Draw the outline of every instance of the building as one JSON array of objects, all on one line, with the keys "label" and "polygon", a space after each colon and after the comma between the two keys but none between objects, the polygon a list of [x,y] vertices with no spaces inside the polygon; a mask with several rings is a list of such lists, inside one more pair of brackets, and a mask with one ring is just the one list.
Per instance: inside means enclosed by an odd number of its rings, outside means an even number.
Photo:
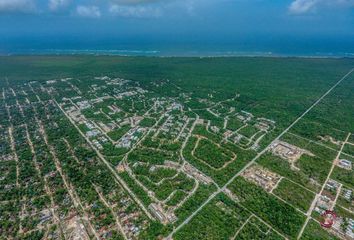
[{"label": "building", "polygon": [[281,179],[281,177],[275,173],[274,173],[270,171],[269,170],[257,165],[254,165],[245,170],[242,174],[243,177],[248,180],[256,184],[264,189],[269,192],[270,192],[274,189],[277,184]]},{"label": "building", "polygon": [[100,134],[100,131],[96,129],[93,129],[93,130],[86,132],[86,136],[90,138],[91,137],[95,137]]},{"label": "building", "polygon": [[164,163],[164,165],[171,168],[178,169],[180,167],[179,163],[168,160],[165,160]]},{"label": "building", "polygon": [[348,160],[344,159],[340,159],[338,163],[338,166],[345,169],[350,170],[352,170],[352,162]]},{"label": "building", "polygon": [[153,203],[149,205],[149,209],[153,214],[161,223],[165,224],[173,222],[177,220],[177,219],[173,212],[171,211],[166,212],[160,204]]},{"label": "building", "polygon": [[298,159],[304,154],[306,154],[310,156],[314,156],[312,153],[306,150],[290,144],[289,143],[277,140],[272,143],[268,150],[273,153],[273,155],[279,156],[283,159],[287,160],[290,164],[292,169],[295,170],[299,170],[299,169],[295,164]]},{"label": "building", "polygon": [[216,126],[211,126],[211,130],[215,133],[219,133],[220,129]]},{"label": "building", "polygon": [[186,175],[190,175],[192,176],[199,181],[203,182],[204,184],[208,184],[212,183],[212,179],[209,177],[205,175],[198,170],[190,164],[186,162],[183,167],[184,172],[188,174]]},{"label": "building", "polygon": [[339,183],[331,179],[326,183],[326,189],[334,191],[338,191],[337,190],[340,185]]},{"label": "building", "polygon": [[353,194],[352,190],[347,189],[343,189],[342,192],[342,196],[348,201],[352,201],[352,198]]}]

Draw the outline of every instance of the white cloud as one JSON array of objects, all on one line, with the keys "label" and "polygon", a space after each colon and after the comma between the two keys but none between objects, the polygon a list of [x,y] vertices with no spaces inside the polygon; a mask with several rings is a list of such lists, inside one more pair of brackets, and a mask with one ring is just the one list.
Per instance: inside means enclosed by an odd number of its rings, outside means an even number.
[{"label": "white cloud", "polygon": [[149,6],[130,6],[114,4],[112,6],[111,4],[109,11],[113,14],[117,16],[124,17],[146,18],[156,18],[161,16],[162,15],[162,11],[159,7]]},{"label": "white cloud", "polygon": [[[159,0],[109,0],[113,3],[115,3],[121,5],[134,5],[150,3],[163,2],[165,1]],[[168,0],[164,0],[166,1]]]},{"label": "white cloud", "polygon": [[292,2],[289,8],[289,11],[294,14],[300,14],[308,12],[313,9],[316,5],[318,1],[319,0],[296,0]]},{"label": "white cloud", "polygon": [[343,8],[354,7],[354,0],[295,0],[290,4],[289,8],[289,12],[293,14],[303,14],[311,12],[316,10],[320,8],[331,8],[336,7]]},{"label": "white cloud", "polygon": [[[190,15],[194,15],[195,11],[196,0],[109,0],[111,4],[110,5],[109,12],[114,15],[117,16],[131,18],[156,18],[160,17],[164,15],[168,12],[169,14],[173,13],[177,13]],[[204,1],[206,0],[199,0]]]},{"label": "white cloud", "polygon": [[31,12],[35,11],[36,8],[34,2],[31,0],[0,0],[0,12]]},{"label": "white cloud", "polygon": [[64,8],[69,5],[70,1],[71,0],[49,0],[49,4],[48,5],[50,10],[52,11],[56,11],[60,9]]},{"label": "white cloud", "polygon": [[77,14],[82,17],[95,18],[99,18],[101,17],[101,13],[100,9],[96,6],[87,6],[79,5],[76,10]]}]

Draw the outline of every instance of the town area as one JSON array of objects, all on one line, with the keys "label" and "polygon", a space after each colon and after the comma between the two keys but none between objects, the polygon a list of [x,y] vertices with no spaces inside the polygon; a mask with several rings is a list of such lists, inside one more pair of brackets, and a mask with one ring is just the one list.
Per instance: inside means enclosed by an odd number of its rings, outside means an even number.
[{"label": "town area", "polygon": [[[216,100],[211,93],[204,97],[197,97],[166,80],[157,81],[146,87],[138,81],[112,76],[96,76],[83,79],[75,78],[61,78],[42,81],[33,80],[19,85],[8,84],[0,90],[0,239],[202,239],[202,235],[190,233],[199,230],[211,236],[204,239],[250,239],[250,233],[254,233],[257,239],[312,239],[313,233],[320,234],[326,239],[354,239],[354,188],[353,183],[354,133],[340,131],[332,136],[327,135],[307,136],[297,129],[295,124],[303,119],[306,114],[320,102],[315,104],[287,128],[279,124],[274,117],[237,106],[243,93],[236,92],[224,99]],[[179,93],[168,96],[160,94],[168,87]]]}]

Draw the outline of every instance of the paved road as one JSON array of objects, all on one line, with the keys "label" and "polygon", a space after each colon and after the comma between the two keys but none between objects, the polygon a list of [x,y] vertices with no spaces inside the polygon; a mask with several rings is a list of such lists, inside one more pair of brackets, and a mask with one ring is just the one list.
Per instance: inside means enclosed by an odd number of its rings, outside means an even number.
[{"label": "paved road", "polygon": [[183,222],[171,232],[167,239],[172,239],[172,236],[186,224],[204,208],[211,200],[225,189],[246,169],[254,163],[259,157],[263,155],[272,144],[273,142],[278,140],[285,134],[297,123],[309,112],[317,105],[334,89],[345,79],[354,71],[354,67],[345,75],[338,81],[325,93],[314,103],[303,113],[293,122],[280,134],[264,149],[254,158],[228,181],[225,185],[212,194],[200,207],[196,210]]}]

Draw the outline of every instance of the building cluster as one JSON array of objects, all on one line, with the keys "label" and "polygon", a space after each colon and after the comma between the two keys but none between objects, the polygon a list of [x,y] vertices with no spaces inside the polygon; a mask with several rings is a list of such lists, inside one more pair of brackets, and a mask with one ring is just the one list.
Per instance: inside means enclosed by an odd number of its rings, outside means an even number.
[{"label": "building cluster", "polygon": [[166,121],[161,127],[159,130],[161,133],[162,131],[164,135],[168,135],[169,137],[176,138],[182,130],[184,125],[185,124],[181,121],[186,121],[188,120],[188,117],[186,116],[180,121],[176,120],[174,116],[170,116]]},{"label": "building cluster", "polygon": [[145,118],[141,116],[132,116],[134,117],[130,117],[129,120],[132,127],[133,127],[137,126],[140,122],[141,121]]},{"label": "building cluster", "polygon": [[89,101],[85,100],[83,101],[77,102],[76,105],[80,108],[78,109],[83,110],[91,108],[92,106]]},{"label": "building cluster", "polygon": [[241,139],[244,137],[242,135],[237,133],[237,134],[234,135],[232,139],[235,144],[237,144],[241,142]]},{"label": "building cluster", "polygon": [[165,211],[162,205],[157,203],[153,203],[149,205],[149,209],[153,214],[161,223],[166,224],[175,222],[177,219],[172,209]]},{"label": "building cluster", "polygon": [[269,152],[270,151],[275,155],[280,157],[283,159],[287,160],[290,164],[292,169],[295,170],[299,170],[295,165],[296,161],[304,154],[310,155],[311,156],[315,156],[310,152],[308,151],[295,146],[285,142],[277,140],[273,142],[269,148]]},{"label": "building cluster", "polygon": [[246,123],[250,121],[254,118],[254,115],[251,113],[244,111],[242,111],[236,115],[236,118],[241,121],[241,122]]},{"label": "building cluster", "polygon": [[[106,85],[102,84],[103,86],[107,85],[113,85],[121,87],[126,84],[132,81],[130,80],[129,80],[121,78],[117,77],[119,78],[113,78],[106,76],[102,76],[104,77],[97,77],[93,78],[96,80],[100,80],[105,82],[105,84]],[[116,90],[116,89],[117,88],[113,89]]]},{"label": "building cluster", "polygon": [[109,85],[107,86],[111,85],[120,86],[120,87],[126,84],[127,83],[131,81],[129,80],[128,80],[120,78],[115,78],[113,79],[109,78],[104,81],[106,81],[106,85]]},{"label": "building cluster", "polygon": [[[254,119],[255,118],[253,114],[245,111],[239,111],[235,116],[237,120],[244,125],[235,130],[231,131],[232,130],[227,130],[223,132],[224,139],[229,140],[243,149],[248,150],[252,150],[259,151],[259,144],[262,139],[264,135],[271,131],[275,128],[275,122],[272,120],[264,118],[260,118]],[[252,136],[242,133],[246,128],[251,130]],[[214,132],[217,133],[221,130],[219,129],[214,129]],[[227,124],[226,122],[224,127],[225,129]],[[226,118],[229,119],[229,117]]]},{"label": "building cluster", "polygon": [[118,203],[118,204],[115,208],[117,212],[118,217],[121,221],[122,226],[124,231],[129,239],[136,239],[142,230],[146,228],[148,224],[148,223],[147,219],[142,221],[142,217],[143,213],[136,208],[132,208],[133,201],[128,197],[126,196],[122,196]]},{"label": "building cluster", "polygon": [[180,164],[176,162],[168,160],[165,160],[164,163],[165,166],[170,168],[177,169],[180,167]]},{"label": "building cluster", "polygon": [[354,220],[350,218],[351,219],[347,219],[348,223],[348,225],[346,229],[345,228],[346,234],[350,239],[354,239]]},{"label": "building cluster", "polygon": [[106,137],[100,136],[99,139],[94,139],[93,138],[92,143],[97,149],[101,150],[103,149],[102,142],[103,144],[109,141],[105,138]]},{"label": "building cluster", "polygon": [[341,184],[338,182],[332,179],[329,179],[326,184],[325,186],[325,190],[322,194],[318,199],[316,203],[315,211],[321,214],[322,214],[327,210],[331,210],[334,208],[336,196],[338,191],[340,191]]},{"label": "building cluster", "polygon": [[84,134],[89,138],[93,138],[96,137],[101,134],[100,130],[96,129],[93,129],[88,131]]},{"label": "building cluster", "polygon": [[332,227],[332,230],[334,230],[334,232],[345,238],[343,239],[354,239],[354,219],[350,218],[346,218],[338,217],[337,220],[336,218]]},{"label": "building cluster", "polygon": [[340,183],[332,179],[329,179],[326,184],[325,187],[325,189],[333,193],[336,193],[341,185]]},{"label": "building cluster", "polygon": [[176,110],[181,111],[183,110],[183,106],[179,103],[173,102],[171,105],[166,108],[166,110],[169,110],[167,111],[172,110]]},{"label": "building cluster", "polygon": [[227,130],[223,133],[223,137],[226,139],[227,139],[232,136],[233,132],[234,131],[228,130]]},{"label": "building cluster", "polygon": [[183,171],[188,175],[190,175],[199,181],[205,184],[209,184],[213,182],[211,178],[208,176],[207,176],[198,170],[193,166],[187,162],[186,162],[183,167]]},{"label": "building cluster", "polygon": [[98,123],[99,128],[103,130],[106,134],[107,133],[111,131],[112,131],[117,128],[117,126],[114,122],[104,123],[100,121]]},{"label": "building cluster", "polygon": [[352,170],[352,162],[350,160],[344,159],[340,159],[338,162],[337,166],[344,169],[351,170]]},{"label": "building cluster", "polygon": [[120,100],[126,97],[130,97],[134,96],[138,94],[136,91],[126,91],[128,92],[117,93],[115,96],[116,99]]},{"label": "building cluster", "polygon": [[102,150],[103,148],[102,144],[104,144],[108,142],[108,139],[102,134],[101,130],[97,129],[94,125],[87,120],[85,118],[84,123],[89,130],[85,134],[88,138],[92,139],[92,143],[97,149]]},{"label": "building cluster", "polygon": [[45,82],[47,83],[45,84],[54,84],[58,81],[54,80],[49,80]]},{"label": "building cluster", "polygon": [[5,155],[1,155],[0,158],[0,162],[10,161],[14,160],[14,156],[11,154],[3,154]]},{"label": "building cluster", "polygon": [[267,132],[267,131],[271,130],[272,127],[274,127],[275,123],[273,120],[271,120],[264,118],[259,118],[258,117],[257,122],[254,126],[260,130],[263,131]]},{"label": "building cluster", "polygon": [[[326,183],[325,190],[326,190],[317,200],[314,211],[322,215],[328,210],[333,210],[336,203],[336,199],[335,195],[337,195],[340,190],[341,184],[331,179]],[[354,235],[353,231],[354,227],[354,223],[353,219],[337,216],[334,220],[334,222],[331,228],[335,233],[342,236],[346,239],[353,239]],[[347,200],[352,202],[352,190],[342,188],[341,195]]]},{"label": "building cluster", "polygon": [[322,215],[326,210],[329,210],[333,208],[334,203],[331,198],[325,195],[321,195],[317,200],[315,209],[314,210],[320,214]]},{"label": "building cluster", "polygon": [[81,111],[74,106],[70,106],[70,107],[65,108],[65,110],[69,117],[74,121],[80,124],[84,124],[85,122],[85,118],[81,113]]},{"label": "building cluster", "polygon": [[353,200],[353,191],[350,189],[342,189],[342,194],[343,198],[350,202],[354,201]]},{"label": "building cluster", "polygon": [[212,132],[217,133],[218,133],[220,132],[220,128],[216,126],[211,126],[211,128],[210,128]]},{"label": "building cluster", "polygon": [[131,129],[118,141],[118,142],[116,146],[124,148],[131,148],[132,144],[137,141],[139,137],[138,136],[147,130],[144,128],[139,127],[135,127]]},{"label": "building cluster", "polygon": [[40,224],[43,224],[47,222],[51,221],[52,217],[52,214],[50,210],[49,209],[46,209],[42,210],[39,214],[39,218]]},{"label": "building cluster", "polygon": [[110,111],[108,114],[111,115],[113,115],[122,111],[120,108],[113,104],[114,105],[109,105],[108,107]]},{"label": "building cluster", "polygon": [[272,172],[258,165],[253,165],[245,170],[242,174],[243,177],[248,180],[256,184],[264,189],[269,192],[273,190],[281,179],[281,177],[275,173]]},{"label": "building cluster", "polygon": [[12,184],[6,184],[3,186],[5,190],[10,190],[15,188],[16,186],[16,184],[14,183]]},{"label": "building cluster", "polygon": [[103,131],[109,132],[110,131],[117,127],[116,124],[112,123],[105,124],[101,122],[97,123],[103,130],[99,129],[93,122],[89,120],[81,113],[81,109],[85,109],[88,106],[92,106],[90,105],[89,105],[88,101],[82,101],[78,103],[80,107],[80,109],[79,109],[74,106],[67,107],[66,106],[65,111],[72,120],[81,125],[83,125],[88,129],[85,133],[86,137],[92,139],[92,143],[97,149],[101,150],[103,149],[103,145],[108,142],[108,139],[106,138],[102,132]]}]

